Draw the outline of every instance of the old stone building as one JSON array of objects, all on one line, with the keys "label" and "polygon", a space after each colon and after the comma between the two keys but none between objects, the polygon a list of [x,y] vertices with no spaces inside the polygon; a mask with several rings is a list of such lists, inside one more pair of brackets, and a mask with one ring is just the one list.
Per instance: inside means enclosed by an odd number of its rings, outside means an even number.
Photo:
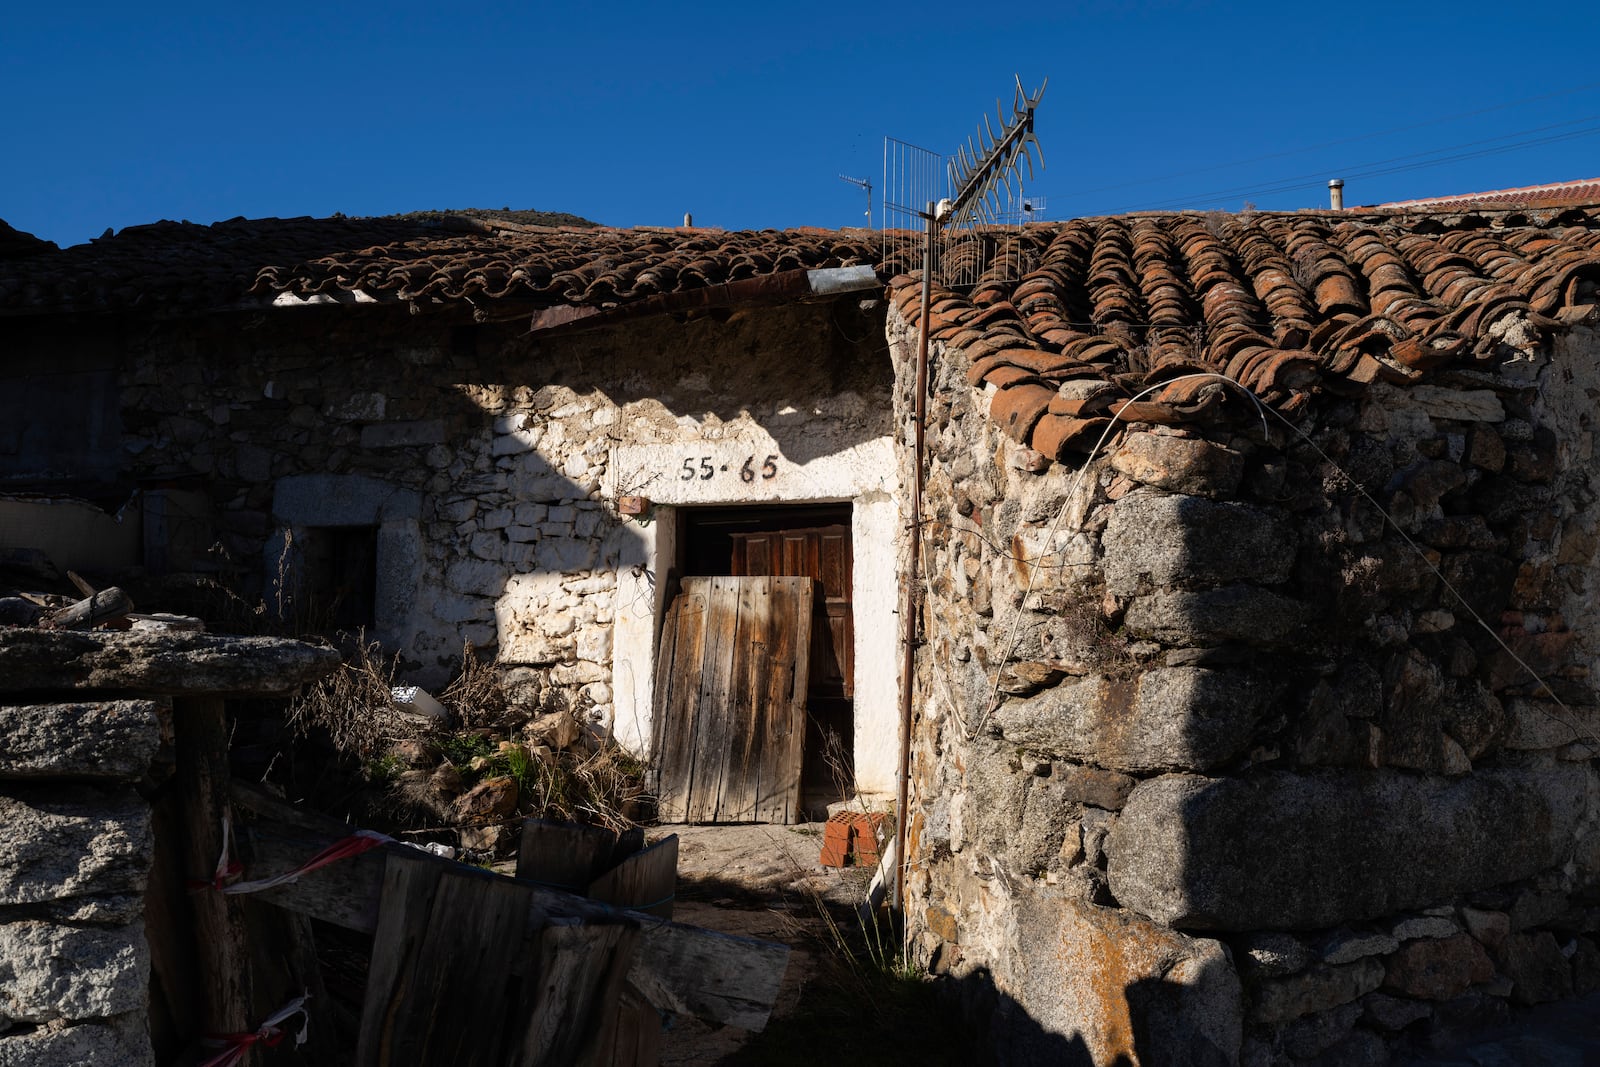
[{"label": "old stone building", "polygon": [[[807,574],[825,585],[827,639],[812,657],[811,694],[823,720],[806,740],[813,793],[837,796],[823,753],[831,730],[865,793],[892,794],[898,702],[894,559],[899,513],[881,284],[869,262],[876,248],[860,237],[819,231],[730,234],[705,230],[555,230],[455,217],[442,220],[239,220],[208,227],[163,222],[61,252],[25,245],[5,265],[6,392],[14,415],[0,459],[13,538],[76,565],[60,526],[142,530],[112,562],[215,575],[266,610],[311,628],[359,627],[402,656],[408,677],[427,683],[447,677],[467,642],[493,655],[540,704],[574,706],[644,756],[653,749],[656,625],[680,577],[742,573]],[[62,494],[99,501],[104,514],[77,506],[60,522]]]},{"label": "old stone building", "polygon": [[[1140,216],[1075,221],[1022,234],[1023,270],[965,292],[935,291],[927,324],[933,341],[922,573],[929,576],[916,688],[908,916],[920,962],[984,993],[973,1000],[1010,1061],[1172,1064],[1373,1063],[1461,1024],[1600,986],[1600,787],[1593,673],[1597,665],[1593,409],[1600,385],[1600,236],[1592,210],[1483,211],[1453,206],[1416,212]],[[921,320],[920,283],[904,276],[891,283],[898,367],[911,364]]]},{"label": "old stone building", "polygon": [[[826,726],[848,744],[857,787],[886,802],[895,795],[902,695],[901,584],[908,578],[916,463],[927,470],[921,512],[905,873],[908,935],[918,961],[966,996],[1005,1062],[1380,1063],[1461,1024],[1600,983],[1600,799],[1592,675],[1597,494],[1591,488],[1593,402],[1600,388],[1600,216],[1588,207],[1479,207],[1462,203],[1345,213],[1162,214],[1031,225],[975,287],[936,287],[925,324],[920,280],[878,261],[866,236],[822,232],[552,231],[479,220],[232,221],[148,226],[65,252],[9,236],[0,246],[3,372],[18,421],[0,438],[0,530],[81,529],[62,496],[102,503],[106,532],[137,522],[138,537],[89,539],[125,564],[216,573],[275,613],[368,628],[424,679],[445,673],[468,641],[644,754],[698,727],[676,666],[686,662],[700,692],[753,687],[781,665],[809,668],[807,766],[816,768]],[[724,666],[657,656],[661,627],[694,580],[796,574],[817,579],[816,638],[805,657],[762,631]],[[926,455],[915,455],[919,329],[929,328]],[[717,649],[745,631],[695,631]]]}]

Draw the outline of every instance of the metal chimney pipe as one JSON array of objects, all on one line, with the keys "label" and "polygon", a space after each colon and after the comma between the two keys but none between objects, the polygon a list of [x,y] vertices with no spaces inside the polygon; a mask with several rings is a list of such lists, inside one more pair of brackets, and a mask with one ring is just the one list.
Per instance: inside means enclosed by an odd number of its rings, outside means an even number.
[{"label": "metal chimney pipe", "polygon": [[1331,209],[1335,211],[1343,210],[1343,192],[1344,180],[1335,178],[1329,181],[1328,184],[1330,197]]},{"label": "metal chimney pipe", "polygon": [[685,212],[683,219],[683,228],[693,228],[693,219],[691,213]]}]

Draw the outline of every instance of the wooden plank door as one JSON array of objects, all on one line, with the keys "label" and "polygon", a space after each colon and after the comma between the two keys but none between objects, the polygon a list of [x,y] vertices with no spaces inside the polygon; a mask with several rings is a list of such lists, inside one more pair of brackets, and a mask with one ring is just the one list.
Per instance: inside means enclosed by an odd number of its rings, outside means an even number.
[{"label": "wooden plank door", "polygon": [[731,534],[734,546],[731,569],[734,574],[809,577],[818,581],[822,596],[810,651],[808,696],[813,700],[850,700],[853,695],[853,573],[850,526],[844,523],[819,527]]},{"label": "wooden plank door", "polygon": [[657,663],[655,747],[660,817],[667,822],[791,822],[797,817],[810,659],[813,581],[802,577],[687,577],[667,611]]}]

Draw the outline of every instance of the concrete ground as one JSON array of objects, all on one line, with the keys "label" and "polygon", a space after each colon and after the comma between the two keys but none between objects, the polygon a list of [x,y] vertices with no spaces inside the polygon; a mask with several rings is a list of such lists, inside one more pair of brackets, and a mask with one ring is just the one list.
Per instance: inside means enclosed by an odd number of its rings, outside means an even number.
[{"label": "concrete ground", "polygon": [[702,898],[722,887],[725,896],[777,900],[793,897],[806,902],[816,895],[833,905],[853,905],[863,900],[872,869],[823,867],[819,862],[825,824],[816,822],[789,826],[766,824],[709,826],[671,825],[650,828],[651,840],[673,833],[679,836],[678,879],[691,885],[693,894]]},{"label": "concrete ground", "polygon": [[[737,935],[789,944],[791,953],[773,1015],[780,1019],[795,1011],[805,986],[818,975],[820,955],[831,951],[832,939],[825,914],[831,908],[852,907],[865,898],[871,869],[822,867],[819,863],[823,823],[794,825],[662,826],[649,828],[650,841],[675,833],[679,836],[678,896],[674,903],[673,920]],[[751,1035],[731,1027],[714,1027],[691,1017],[676,1020],[663,1041],[660,1067],[706,1067],[738,1052]]]}]

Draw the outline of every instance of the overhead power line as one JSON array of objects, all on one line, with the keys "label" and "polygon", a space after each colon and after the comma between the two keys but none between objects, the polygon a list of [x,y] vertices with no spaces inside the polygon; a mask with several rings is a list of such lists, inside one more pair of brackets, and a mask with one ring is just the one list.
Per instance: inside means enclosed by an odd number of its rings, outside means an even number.
[{"label": "overhead power line", "polygon": [[[1529,139],[1525,136],[1582,124],[1600,122],[1600,113],[1561,122],[1486,138],[1358,164],[1324,167],[1314,172],[1276,178],[1252,185],[1238,186],[1122,208],[1118,211],[1157,210],[1211,203],[1254,195],[1269,195],[1301,188],[1308,182],[1334,175],[1350,180],[1411,171],[1520,149],[1600,134],[1600,124]],[[1526,138],[1501,144],[1511,138]]]},{"label": "overhead power line", "polygon": [[1146,185],[1298,155],[1313,151],[1356,143],[1479,116],[1600,88],[1600,82],[1592,82],[1562,90],[1500,103],[1415,123],[1238,160],[1127,182],[1081,190],[1068,190],[1068,195],[1085,196],[1100,192],[1117,191],[1134,186]]}]

